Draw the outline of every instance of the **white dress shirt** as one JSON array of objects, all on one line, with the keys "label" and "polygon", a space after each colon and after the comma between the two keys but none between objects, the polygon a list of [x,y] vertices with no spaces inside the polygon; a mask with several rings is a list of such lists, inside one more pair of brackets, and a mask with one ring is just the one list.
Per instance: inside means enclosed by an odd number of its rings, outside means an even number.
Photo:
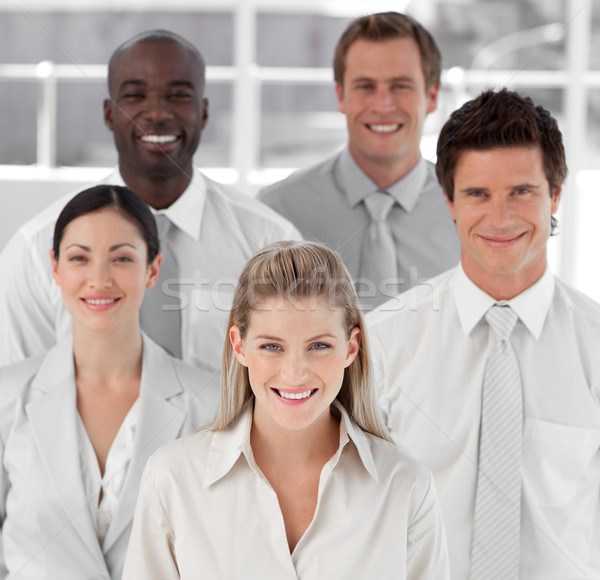
[{"label": "white dress shirt", "polygon": [[[182,310],[181,339],[184,361],[212,372],[220,368],[227,319],[237,279],[247,260],[259,249],[272,242],[284,239],[302,239],[296,228],[261,202],[212,180],[195,170],[192,181],[184,193],[168,208],[162,211],[176,227],[169,228],[168,242],[178,259],[180,284],[171,285],[170,290],[180,296]],[[43,353],[71,331],[71,320],[62,303],[60,290],[53,280],[49,252],[51,248],[55,221],[63,207],[78,192],[73,192],[51,205],[18,230],[0,255],[0,365]],[[117,169],[101,183],[125,185]]]},{"label": "white dress shirt", "polygon": [[106,459],[104,475],[101,474],[96,454],[80,415],[77,412],[77,431],[83,484],[85,489],[86,497],[91,498],[88,504],[92,520],[94,524],[99,542],[103,542],[118,505],[120,495],[135,448],[135,436],[139,412],[139,399],[132,405],[124,419],[111,445]]},{"label": "white dress shirt", "polygon": [[[524,429],[523,433],[521,545],[520,578],[531,580],[600,578],[600,306],[554,278],[548,270],[537,283],[508,302],[519,318],[510,340],[518,360],[523,386]],[[459,580],[468,578],[476,486],[482,386],[485,363],[493,338],[483,315],[496,301],[472,283],[459,266],[385,304],[366,318],[372,355],[384,416],[395,440],[432,469],[439,493],[447,529],[452,577]]]},{"label": "white dress shirt", "polygon": [[314,518],[290,555],[283,519],[276,494],[254,461],[250,443],[252,407],[249,403],[236,422],[224,431],[200,431],[160,450],[150,459],[144,474],[123,576],[124,580],[217,579],[276,580],[391,579],[449,579],[444,529],[431,475],[424,466],[413,461],[391,444],[364,432],[349,420],[347,413],[336,403],[341,413],[339,449],[322,469]]}]

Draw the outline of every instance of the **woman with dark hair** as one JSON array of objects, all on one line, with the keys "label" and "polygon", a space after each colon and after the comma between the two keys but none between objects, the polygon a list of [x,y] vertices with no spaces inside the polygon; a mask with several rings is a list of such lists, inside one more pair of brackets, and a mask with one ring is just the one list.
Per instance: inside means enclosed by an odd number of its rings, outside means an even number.
[{"label": "woman with dark hair", "polygon": [[161,449],[148,462],[142,482],[123,580],[270,579],[332,580],[337,579],[447,580],[449,576],[445,534],[430,471],[394,447],[378,413],[369,379],[368,349],[362,315],[352,280],[339,255],[321,245],[309,242],[278,242],[259,251],[243,269],[234,297],[223,358],[220,408],[214,424]]},{"label": "woman with dark hair", "polygon": [[81,192],[66,205],[56,223],[51,254],[54,279],[60,287],[63,301],[72,318],[72,336],[42,356],[0,369],[0,526],[0,574],[1,578],[120,579],[142,470],[149,455],[158,447],[214,419],[218,395],[209,375],[173,358],[140,331],[139,312],[145,289],[156,284],[161,258],[155,221],[145,202],[125,187],[102,185]]}]

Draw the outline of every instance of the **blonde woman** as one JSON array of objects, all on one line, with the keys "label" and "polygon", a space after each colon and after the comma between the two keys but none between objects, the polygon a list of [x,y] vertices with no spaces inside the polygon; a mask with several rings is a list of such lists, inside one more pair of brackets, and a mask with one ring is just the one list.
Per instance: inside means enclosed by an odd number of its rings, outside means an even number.
[{"label": "blonde woman", "polygon": [[160,449],[147,463],[124,572],[124,579],[213,579],[217,578],[330,580],[335,579],[448,579],[446,543],[440,511],[429,471],[399,451],[392,443],[378,415],[369,383],[367,343],[359,303],[348,273],[337,254],[320,245],[307,242],[279,242],[260,250],[247,264],[239,281],[230,315],[224,357],[220,408],[214,425]]}]

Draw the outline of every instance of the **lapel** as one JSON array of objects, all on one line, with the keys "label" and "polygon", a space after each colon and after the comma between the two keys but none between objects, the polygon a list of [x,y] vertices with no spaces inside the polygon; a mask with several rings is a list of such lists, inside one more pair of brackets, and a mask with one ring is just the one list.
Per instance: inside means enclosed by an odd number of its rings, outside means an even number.
[{"label": "lapel", "polygon": [[81,538],[83,543],[101,565],[105,565],[89,510],[81,475],[81,467],[76,422],[76,391],[73,360],[72,339],[68,338],[61,342],[46,355],[32,383],[32,389],[37,392],[37,397],[26,405],[26,410],[35,442],[38,448],[51,485],[67,516],[67,521],[71,523]]},{"label": "lapel", "polygon": [[139,417],[135,435],[134,453],[128,468],[115,513],[106,535],[103,546],[104,554],[110,549],[131,524],[137,499],[142,473],[148,458],[161,446],[176,439],[180,434],[186,418],[186,413],[168,400],[184,391],[175,371],[171,357],[161,348],[144,334],[143,336],[143,351],[142,374],[140,389],[140,406]]}]

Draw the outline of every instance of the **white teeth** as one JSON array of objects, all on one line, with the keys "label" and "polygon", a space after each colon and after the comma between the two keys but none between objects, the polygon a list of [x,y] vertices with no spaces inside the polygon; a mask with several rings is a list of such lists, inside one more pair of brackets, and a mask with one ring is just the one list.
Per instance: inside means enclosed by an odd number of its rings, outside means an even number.
[{"label": "white teeth", "polygon": [[103,305],[110,304],[117,301],[115,300],[117,299],[84,299],[86,303],[93,305]]},{"label": "white teeth", "polygon": [[174,135],[145,135],[141,137],[142,141],[150,143],[162,144],[166,143],[170,143],[175,141],[177,137]]},{"label": "white teeth", "polygon": [[288,399],[303,399],[308,397],[315,391],[311,389],[307,391],[299,393],[286,392],[278,390],[277,389],[278,394],[283,398]]},{"label": "white teeth", "polygon": [[378,132],[389,133],[396,131],[401,126],[398,124],[386,124],[384,125],[369,125],[369,128],[374,131]]}]

